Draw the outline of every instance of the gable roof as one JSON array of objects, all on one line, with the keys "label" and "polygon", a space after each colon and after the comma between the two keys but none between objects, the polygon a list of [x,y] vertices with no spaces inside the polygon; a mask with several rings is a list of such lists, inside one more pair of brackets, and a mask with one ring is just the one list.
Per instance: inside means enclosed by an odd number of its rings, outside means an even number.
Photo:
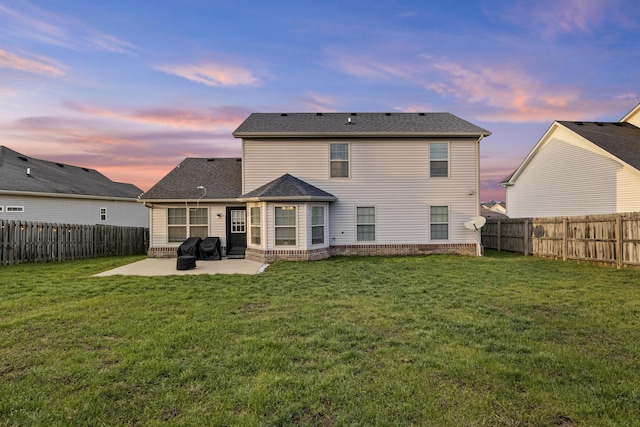
[{"label": "gable roof", "polygon": [[312,201],[336,201],[336,197],[312,185],[289,174],[286,174],[242,196],[240,200],[245,201],[293,201],[297,200]]},{"label": "gable roof", "polygon": [[[197,200],[235,199],[241,195],[242,187],[242,163],[240,158],[186,158],[148,191],[139,198],[146,200]],[[197,187],[205,187],[203,189]]]},{"label": "gable roof", "polygon": [[115,182],[106,177],[96,170],[38,159],[21,154],[4,146],[0,146],[0,192],[16,194],[21,193],[39,193],[49,195],[53,195],[81,197],[120,198],[136,199],[142,190],[132,184]]},{"label": "gable roof", "polygon": [[570,122],[560,121],[559,123],[628,164],[632,166],[640,171],[640,128],[629,123],[611,122]]},{"label": "gable roof", "polygon": [[383,137],[432,137],[436,136],[447,137],[471,137],[490,136],[490,132],[449,113],[252,113],[232,134],[237,138],[311,137]]},{"label": "gable roof", "polygon": [[579,135],[626,164],[640,171],[640,128],[630,122],[633,117],[640,112],[640,103],[618,122],[588,122],[554,121],[547,131],[517,168],[500,182],[501,187],[512,186],[517,178],[551,134],[558,126],[562,126]]}]

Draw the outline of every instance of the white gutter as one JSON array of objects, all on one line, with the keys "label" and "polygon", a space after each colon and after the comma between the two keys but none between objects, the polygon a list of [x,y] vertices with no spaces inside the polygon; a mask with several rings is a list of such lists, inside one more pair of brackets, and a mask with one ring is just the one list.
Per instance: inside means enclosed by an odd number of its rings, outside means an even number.
[{"label": "white gutter", "polygon": [[135,202],[140,200],[134,197],[121,197],[109,196],[87,195],[74,194],[58,193],[50,193],[38,192],[24,191],[4,190],[0,190],[0,194],[8,195],[38,197],[64,198],[77,199],[105,200],[112,201],[128,201]]}]

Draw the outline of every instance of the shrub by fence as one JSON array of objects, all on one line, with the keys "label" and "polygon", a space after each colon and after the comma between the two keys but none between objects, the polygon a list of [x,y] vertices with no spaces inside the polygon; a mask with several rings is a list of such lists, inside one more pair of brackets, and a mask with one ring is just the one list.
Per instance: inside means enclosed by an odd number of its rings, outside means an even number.
[{"label": "shrub by fence", "polygon": [[23,263],[48,262],[107,256],[145,254],[147,250],[149,241],[149,229],[141,227],[128,227],[97,225],[79,225],[0,220],[0,265]]},{"label": "shrub by fence", "polygon": [[504,219],[488,219],[482,230],[482,243],[485,248],[524,253],[526,255],[534,255],[554,257],[566,260],[579,260],[615,264],[619,269],[623,266],[640,266],[640,212],[633,213],[566,217]]}]

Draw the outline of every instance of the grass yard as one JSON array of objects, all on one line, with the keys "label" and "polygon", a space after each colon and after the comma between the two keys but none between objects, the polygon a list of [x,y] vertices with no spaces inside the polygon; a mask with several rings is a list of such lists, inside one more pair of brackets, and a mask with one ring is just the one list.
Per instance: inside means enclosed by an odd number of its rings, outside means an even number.
[{"label": "grass yard", "polygon": [[108,258],[61,263],[0,267],[0,426],[167,426],[640,426],[640,272],[490,252],[483,258],[448,256],[372,258],[341,258],[309,263],[275,263],[259,276],[90,277],[139,258]]}]

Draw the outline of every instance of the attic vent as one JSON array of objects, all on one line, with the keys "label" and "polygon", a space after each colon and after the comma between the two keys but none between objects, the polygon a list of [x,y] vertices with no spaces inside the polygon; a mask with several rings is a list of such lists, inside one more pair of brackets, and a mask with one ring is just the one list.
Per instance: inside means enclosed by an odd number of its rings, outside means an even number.
[{"label": "attic vent", "polygon": [[320,112],[316,113],[316,116],[322,116],[324,115]]},{"label": "attic vent", "polygon": [[614,123],[615,125],[616,126],[621,127],[622,125],[622,123],[618,122]]},{"label": "attic vent", "polygon": [[90,172],[90,170],[86,168],[81,168],[86,172]]},{"label": "attic vent", "polygon": [[28,158],[27,158],[23,156],[18,156],[19,159],[26,162],[27,160],[28,162]]},{"label": "attic vent", "polygon": [[280,116],[285,117],[289,115],[286,113],[281,113]]},{"label": "attic vent", "polygon": [[599,122],[597,123],[596,124],[596,125],[601,127],[605,125],[604,124]]},{"label": "attic vent", "polygon": [[421,112],[417,114],[420,116],[425,116],[425,113],[423,112]]},{"label": "attic vent", "polygon": [[387,112],[386,114],[385,112],[385,116],[391,116],[391,113]]},{"label": "attic vent", "polygon": [[357,113],[350,113],[351,116],[357,116]]},{"label": "attic vent", "polygon": [[64,164],[58,163],[55,164],[59,167],[64,168]]},{"label": "attic vent", "polygon": [[575,124],[579,126],[583,126],[584,123],[582,122],[575,122]]},{"label": "attic vent", "polygon": [[242,160],[243,159],[239,158],[235,160],[238,162],[241,162]]},{"label": "attic vent", "polygon": [[207,160],[208,162],[212,162],[216,160],[215,158],[208,158]]}]

